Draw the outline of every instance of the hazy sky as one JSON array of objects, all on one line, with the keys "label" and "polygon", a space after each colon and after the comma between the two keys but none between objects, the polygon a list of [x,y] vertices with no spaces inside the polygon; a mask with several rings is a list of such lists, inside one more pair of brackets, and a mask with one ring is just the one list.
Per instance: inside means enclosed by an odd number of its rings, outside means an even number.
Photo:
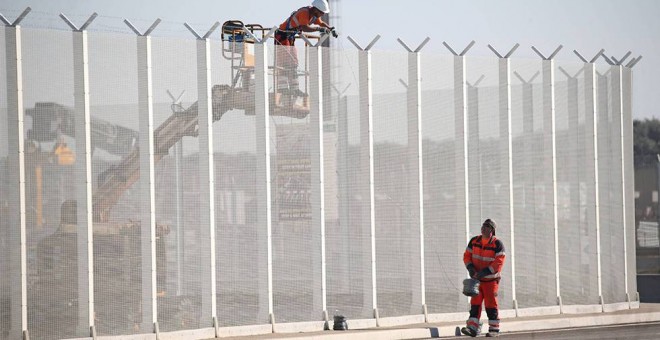
[{"label": "hazy sky", "polygon": [[[565,46],[556,58],[577,61],[573,48],[589,58],[604,47],[608,56],[622,57],[629,49],[634,56],[643,55],[643,60],[634,68],[634,118],[660,117],[660,88],[657,84],[660,77],[660,0],[445,0],[342,0],[335,12],[340,15],[338,30],[342,36],[340,45],[346,48],[353,48],[345,38],[348,34],[365,46],[377,33],[383,36],[374,48],[402,50],[396,41],[399,36],[410,45],[417,45],[427,36],[432,37],[424,51],[445,52],[443,40],[460,50],[472,40],[478,42],[468,55],[481,56],[492,56],[486,45],[491,44],[503,52],[516,43],[522,44],[514,56],[525,57],[536,57],[529,46],[534,45],[547,55],[560,44]],[[189,0],[185,1],[153,0],[0,0],[0,12],[12,21],[27,5],[34,9],[21,25],[28,27],[51,27],[68,28],[56,17],[61,11],[79,25],[93,12],[98,12],[100,16],[92,25],[94,29],[130,32],[122,23],[122,18],[129,18],[139,29],[144,30],[157,18],[164,20],[157,30],[162,35],[189,35],[181,23],[189,22],[199,31],[205,31],[216,21],[234,19],[271,26],[279,24],[294,10],[311,2],[302,0],[283,0],[275,1],[253,0],[230,1],[226,0]]]}]

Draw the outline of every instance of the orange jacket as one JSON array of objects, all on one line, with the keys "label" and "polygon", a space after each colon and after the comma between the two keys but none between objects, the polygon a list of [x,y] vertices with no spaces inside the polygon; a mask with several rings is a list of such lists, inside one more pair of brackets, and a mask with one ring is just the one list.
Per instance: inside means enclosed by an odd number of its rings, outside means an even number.
[{"label": "orange jacket", "polygon": [[481,281],[488,281],[499,280],[504,262],[505,258],[505,249],[503,243],[493,235],[487,242],[482,242],[482,236],[480,235],[472,238],[469,242],[464,255],[464,263],[468,269],[473,266]]},{"label": "orange jacket", "polygon": [[299,26],[307,26],[311,24],[315,24],[320,25],[324,22],[319,18],[311,15],[310,11],[312,7],[308,6],[309,7],[303,7],[292,13],[287,20],[282,23],[279,27],[280,30],[285,31],[297,31]]}]

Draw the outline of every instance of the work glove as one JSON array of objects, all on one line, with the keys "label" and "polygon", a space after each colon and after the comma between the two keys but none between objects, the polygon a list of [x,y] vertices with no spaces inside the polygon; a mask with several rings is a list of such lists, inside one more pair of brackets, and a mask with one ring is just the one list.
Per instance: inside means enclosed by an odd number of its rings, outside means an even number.
[{"label": "work glove", "polygon": [[476,272],[474,265],[470,263],[466,267],[469,273],[469,275],[471,278],[475,278]]},{"label": "work glove", "polygon": [[483,270],[479,271],[480,272],[476,274],[476,278],[479,279],[480,279],[488,275],[492,274],[489,268],[484,268]]},{"label": "work glove", "polygon": [[338,34],[335,29],[335,27],[331,27],[330,30],[330,32],[334,38],[338,38]]}]

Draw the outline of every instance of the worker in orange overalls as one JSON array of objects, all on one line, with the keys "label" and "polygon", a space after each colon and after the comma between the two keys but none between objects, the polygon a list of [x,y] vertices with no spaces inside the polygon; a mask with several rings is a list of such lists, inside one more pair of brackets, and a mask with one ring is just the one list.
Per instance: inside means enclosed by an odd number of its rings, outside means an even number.
[{"label": "worker in orange overalls", "polygon": [[[310,6],[303,7],[293,12],[280,26],[275,35],[276,55],[276,66],[278,69],[278,74],[284,76],[277,82],[287,84],[291,94],[302,95],[301,91],[299,90],[296,72],[298,65],[298,60],[297,51],[294,45],[296,34],[303,32],[320,32],[338,37],[335,29],[324,22],[321,18],[324,14],[328,14],[330,11],[327,0],[314,0]],[[287,46],[287,48],[277,47],[279,46]],[[278,84],[278,88],[285,87]]]},{"label": "worker in orange overalls", "polygon": [[480,281],[479,290],[479,294],[471,298],[470,303],[471,307],[467,327],[462,327],[461,333],[475,337],[479,334],[479,321],[481,314],[482,302],[484,302],[486,311],[489,321],[489,330],[486,337],[494,337],[499,335],[499,324],[497,295],[499,282],[501,277],[501,273],[505,259],[505,249],[502,241],[495,238],[496,223],[490,219],[486,219],[483,223],[481,229],[481,235],[473,237],[469,242],[466,250],[464,253],[464,263],[471,277]]}]

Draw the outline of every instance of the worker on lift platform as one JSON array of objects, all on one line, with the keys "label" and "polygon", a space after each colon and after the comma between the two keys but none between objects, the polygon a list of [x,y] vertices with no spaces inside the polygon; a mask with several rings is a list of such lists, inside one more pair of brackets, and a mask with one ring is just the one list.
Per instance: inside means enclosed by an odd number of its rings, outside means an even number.
[{"label": "worker on lift platform", "polygon": [[325,23],[321,18],[324,14],[328,14],[330,11],[327,0],[314,0],[310,6],[303,7],[295,11],[280,25],[278,30],[275,35],[275,45],[286,46],[290,48],[276,48],[276,65],[278,73],[284,77],[278,78],[278,88],[280,93],[288,84],[289,94],[299,96],[305,95],[299,88],[296,72],[298,65],[297,51],[294,46],[296,35],[302,32],[320,32],[326,34],[332,34],[335,38],[338,36],[334,28]]}]

